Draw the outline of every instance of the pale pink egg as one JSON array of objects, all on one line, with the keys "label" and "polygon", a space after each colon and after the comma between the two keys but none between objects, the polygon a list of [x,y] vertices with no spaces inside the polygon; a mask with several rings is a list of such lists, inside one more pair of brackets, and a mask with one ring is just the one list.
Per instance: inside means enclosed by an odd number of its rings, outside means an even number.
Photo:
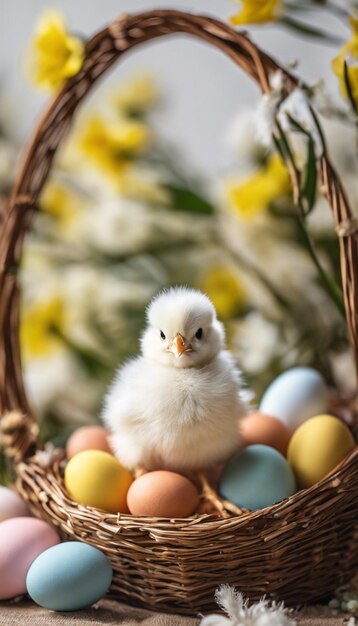
[{"label": "pale pink egg", "polygon": [[26,503],[14,490],[4,486],[0,486],[0,522],[10,518],[19,517],[30,516],[30,513]]},{"label": "pale pink egg", "polygon": [[26,575],[31,564],[40,554],[53,545],[60,543],[60,538],[54,529],[47,523],[39,519],[28,517],[19,517],[6,520],[0,523],[0,600],[8,599],[18,595],[26,593]]}]

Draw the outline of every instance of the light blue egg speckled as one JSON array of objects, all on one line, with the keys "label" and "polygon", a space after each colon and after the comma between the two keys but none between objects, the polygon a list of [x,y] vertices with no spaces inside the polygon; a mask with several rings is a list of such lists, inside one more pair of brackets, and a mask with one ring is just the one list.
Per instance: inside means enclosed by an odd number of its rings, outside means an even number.
[{"label": "light blue egg speckled", "polygon": [[296,482],[294,474],[286,459],[276,450],[266,445],[251,445],[233,457],[225,467],[220,480],[219,489],[220,495],[240,507],[255,510],[260,509],[280,501],[296,492]]},{"label": "light blue egg speckled", "polygon": [[263,395],[259,409],[262,413],[274,416],[284,421],[291,430],[294,430],[307,419],[316,415],[327,413],[328,403],[328,392],[327,387],[320,373],[309,367],[295,367],[283,373],[274,380]]},{"label": "light blue egg speckled", "polygon": [[26,580],[27,590],[34,602],[48,609],[58,611],[75,611],[89,606],[101,599],[108,590],[112,580],[112,566],[107,557],[99,550],[85,543],[72,541],[60,544],[48,549],[35,559],[28,572]]}]

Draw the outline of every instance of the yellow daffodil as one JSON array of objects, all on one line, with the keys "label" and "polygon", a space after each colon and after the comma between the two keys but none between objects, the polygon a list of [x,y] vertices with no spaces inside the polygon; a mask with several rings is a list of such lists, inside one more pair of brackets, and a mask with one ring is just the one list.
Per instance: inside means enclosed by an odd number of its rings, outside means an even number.
[{"label": "yellow daffodil", "polygon": [[78,141],[81,152],[90,161],[101,171],[112,178],[119,183],[121,178],[135,158],[146,148],[149,142],[149,129],[144,123],[134,120],[123,120],[117,121],[107,120],[97,115],[93,115],[87,122],[83,128]]},{"label": "yellow daffodil", "polygon": [[55,219],[60,230],[64,233],[70,230],[72,224],[79,216],[82,212],[83,208],[83,203],[76,193],[75,193],[63,185],[55,181],[49,181],[46,185],[40,199],[40,206],[42,211]]},{"label": "yellow daffodil", "polygon": [[270,22],[276,20],[282,13],[282,0],[241,0],[241,11],[232,17],[230,21],[235,25],[239,25]]},{"label": "yellow daffodil", "polygon": [[230,204],[242,219],[249,220],[258,213],[266,209],[271,202],[282,198],[288,196],[290,189],[290,182],[289,175],[286,168],[281,159],[278,155],[272,155],[261,169],[242,182],[230,185],[228,189],[228,196]]},{"label": "yellow daffodil", "polygon": [[31,46],[30,52],[29,71],[33,82],[36,86],[52,91],[58,89],[66,79],[75,75],[80,69],[82,65],[84,57],[84,43],[77,37],[70,35],[67,29],[65,20],[61,14],[55,11],[46,11],[39,20]]},{"label": "yellow daffodil", "polygon": [[159,95],[153,80],[150,76],[144,75],[131,78],[121,84],[119,88],[114,91],[111,98],[115,108],[124,116],[141,116],[151,107],[157,103]]},{"label": "yellow daffodil", "polygon": [[358,105],[358,19],[354,18],[350,18],[350,22],[352,29],[352,37],[341,49],[338,55],[333,59],[332,64],[333,70],[339,80],[341,91],[344,97],[347,97],[347,88],[344,73],[344,63],[346,60],[347,66],[349,82],[354,100]]},{"label": "yellow daffodil", "polygon": [[201,277],[199,287],[203,292],[207,294],[212,301],[217,311],[219,318],[224,320],[232,318],[245,308],[247,304],[248,297],[246,289],[235,272],[231,269],[222,265],[218,265],[210,268],[208,272]]},{"label": "yellow daffodil", "polygon": [[65,323],[65,311],[63,301],[58,297],[54,296],[50,298],[25,307],[21,317],[20,334],[20,344],[25,360],[52,356],[56,352],[64,347],[63,342],[56,332],[63,330]]}]

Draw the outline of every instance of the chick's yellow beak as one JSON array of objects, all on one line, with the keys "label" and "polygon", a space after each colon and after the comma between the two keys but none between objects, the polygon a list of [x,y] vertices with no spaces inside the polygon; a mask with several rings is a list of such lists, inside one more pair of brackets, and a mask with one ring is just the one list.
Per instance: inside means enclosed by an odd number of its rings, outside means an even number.
[{"label": "chick's yellow beak", "polygon": [[184,337],[180,334],[178,333],[174,339],[169,349],[177,358],[181,356],[187,349],[187,345],[186,345]]}]

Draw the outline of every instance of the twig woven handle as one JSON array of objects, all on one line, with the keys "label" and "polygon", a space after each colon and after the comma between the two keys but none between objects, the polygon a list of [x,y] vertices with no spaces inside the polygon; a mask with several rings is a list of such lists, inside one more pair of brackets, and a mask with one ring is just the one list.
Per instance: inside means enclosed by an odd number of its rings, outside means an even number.
[{"label": "twig woven handle", "polygon": [[[0,415],[12,411],[19,411],[27,417],[29,444],[20,448],[18,456],[23,457],[33,448],[30,444],[35,442],[35,437],[30,428],[34,421],[24,388],[19,347],[19,289],[17,270],[20,262],[24,235],[30,226],[32,216],[40,193],[48,175],[56,150],[69,128],[75,110],[97,80],[125,52],[146,41],[175,33],[183,33],[195,36],[219,48],[256,81],[264,93],[270,92],[269,77],[274,72],[281,69],[285,78],[285,89],[289,92],[297,86],[298,80],[252,43],[246,35],[213,18],[169,10],[155,10],[131,16],[122,15],[88,42],[83,66],[79,73],[67,82],[46,111],[33,135],[19,171],[0,234]],[[351,212],[340,182],[326,154],[322,155],[319,165],[323,191],[331,206],[340,240],[342,280],[349,333],[358,376],[358,329],[357,322],[358,262],[357,247]],[[16,431],[15,427],[12,449],[16,449]],[[18,440],[24,441],[22,429],[22,436]]]}]

